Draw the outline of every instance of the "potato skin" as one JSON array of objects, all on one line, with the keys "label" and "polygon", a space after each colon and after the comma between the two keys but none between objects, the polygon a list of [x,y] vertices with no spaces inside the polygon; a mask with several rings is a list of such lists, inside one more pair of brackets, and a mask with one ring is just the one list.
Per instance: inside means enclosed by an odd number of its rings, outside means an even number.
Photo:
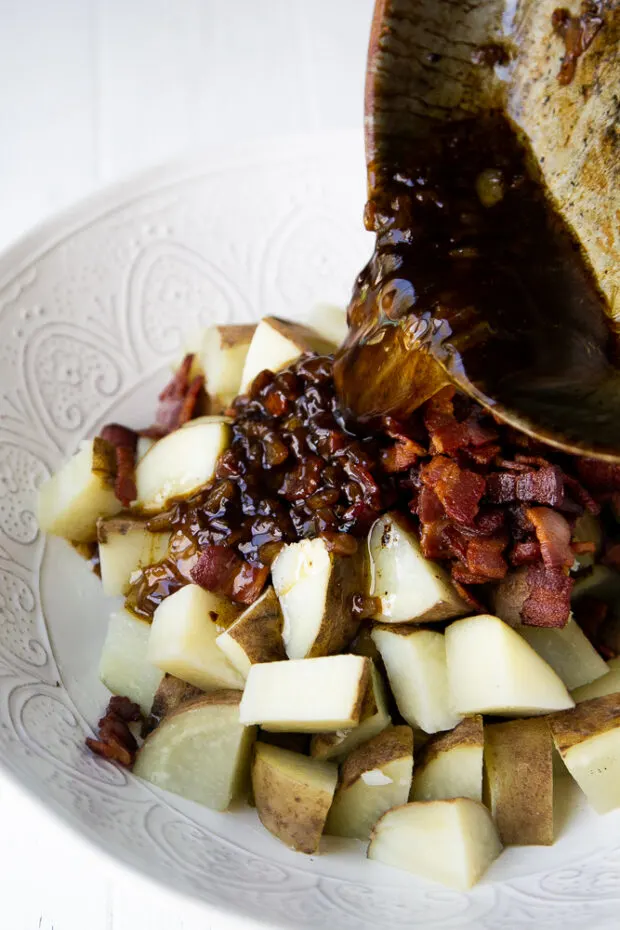
[{"label": "potato skin", "polygon": [[573,746],[593,736],[601,734],[620,726],[620,692],[611,694],[581,702],[575,708],[551,715],[547,718],[553,738],[559,752],[563,754]]},{"label": "potato skin", "polygon": [[416,772],[442,754],[456,747],[471,746],[482,746],[484,741],[483,730],[483,715],[475,714],[466,717],[452,730],[432,736],[424,746],[416,760]]},{"label": "potato skin", "polygon": [[389,727],[353,751],[342,765],[340,781],[340,788],[345,789],[358,780],[364,772],[375,769],[380,769],[387,764],[396,760],[413,754],[413,732],[410,726],[403,725],[393,727]]}]

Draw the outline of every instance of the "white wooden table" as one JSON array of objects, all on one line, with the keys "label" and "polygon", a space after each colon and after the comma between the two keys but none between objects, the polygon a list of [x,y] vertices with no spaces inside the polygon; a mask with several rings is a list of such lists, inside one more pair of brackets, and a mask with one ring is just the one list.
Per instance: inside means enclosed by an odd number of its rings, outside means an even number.
[{"label": "white wooden table", "polygon": [[[362,116],[363,72],[373,0],[0,0],[0,247],[85,194],[128,173],[216,144],[247,145],[269,136],[359,127]],[[122,870],[66,830],[0,774],[0,930],[209,930],[239,930],[245,922],[215,915]]]}]

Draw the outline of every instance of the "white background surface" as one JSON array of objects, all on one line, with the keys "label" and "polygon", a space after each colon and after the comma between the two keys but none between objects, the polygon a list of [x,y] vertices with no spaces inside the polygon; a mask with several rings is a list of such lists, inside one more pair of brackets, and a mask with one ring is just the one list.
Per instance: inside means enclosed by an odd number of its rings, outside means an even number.
[{"label": "white background surface", "polygon": [[[0,0],[0,248],[71,202],[124,175],[183,154],[226,144],[251,147],[256,140],[288,134],[360,127],[362,116],[363,71],[373,0]],[[215,915],[121,870],[69,833],[0,774],[0,930],[237,930],[248,923]]]}]

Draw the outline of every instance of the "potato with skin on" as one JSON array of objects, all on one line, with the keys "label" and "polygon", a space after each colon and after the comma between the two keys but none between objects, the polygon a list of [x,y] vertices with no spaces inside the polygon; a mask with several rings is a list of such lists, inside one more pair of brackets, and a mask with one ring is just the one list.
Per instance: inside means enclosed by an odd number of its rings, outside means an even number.
[{"label": "potato with skin on", "polygon": [[155,695],[163,676],[162,671],[147,660],[147,651],[151,624],[138,618],[125,609],[121,609],[110,616],[107,633],[100,659],[99,676],[104,685],[114,694],[123,696],[138,704],[144,714],[148,714]]},{"label": "potato with skin on", "polygon": [[310,855],[317,852],[338,779],[338,770],[334,764],[313,759],[291,751],[257,741],[252,766],[252,788],[258,816],[265,828],[290,848]]},{"label": "potato with skin on", "polygon": [[163,671],[206,691],[211,691],[220,688],[243,688],[244,680],[218,647],[216,641],[221,630],[216,622],[220,612],[227,609],[225,599],[194,584],[188,584],[163,600],[155,610],[151,627],[147,652],[147,660]]},{"label": "potato with skin on", "polygon": [[138,753],[133,770],[134,774],[160,787],[218,811],[226,810],[234,798],[240,797],[247,785],[251,753],[256,734],[256,728],[244,727],[239,720],[239,702],[242,694],[238,691],[222,690],[201,697],[169,714],[148,737]]},{"label": "potato with skin on", "polygon": [[190,429],[178,429],[158,440],[138,463],[135,472],[137,492],[136,510],[148,514],[162,512],[170,501],[187,497],[196,492],[213,478],[217,461],[221,453],[228,447],[230,439],[230,427],[226,418],[212,417],[208,421],[193,425]]},{"label": "potato with skin on", "polygon": [[249,348],[256,329],[256,324],[234,324],[232,325],[217,325],[207,328],[203,334],[201,348],[198,354],[198,363],[206,378],[206,388],[212,403],[227,408],[239,393],[243,371]]},{"label": "potato with skin on", "polygon": [[562,628],[553,628],[535,627],[523,625],[516,627],[517,631],[532,647],[556,672],[570,691],[576,688],[590,683],[608,672],[608,666],[592,645],[573,618],[569,617],[568,623]]},{"label": "potato with skin on", "polygon": [[485,725],[484,764],[485,801],[490,809],[503,845],[552,845],[554,840],[552,739],[546,719],[532,718]]},{"label": "potato with skin on", "polygon": [[265,369],[276,372],[288,366],[301,355],[307,353],[330,354],[335,351],[336,346],[311,327],[267,315],[258,323],[245,360],[239,392],[246,393],[257,375]]},{"label": "potato with skin on", "polygon": [[454,706],[462,715],[482,713],[504,716],[532,716],[572,707],[574,703],[561,679],[517,632],[497,617],[490,615],[478,615],[453,622],[446,630],[445,637],[449,686]]},{"label": "potato with skin on", "polygon": [[339,783],[328,817],[325,832],[332,835],[368,840],[372,829],[381,816],[389,810],[407,803],[410,791],[413,765],[413,732],[407,725],[388,728],[353,751],[342,765]]},{"label": "potato with skin on", "polygon": [[384,662],[390,686],[400,713],[409,724],[430,733],[451,729],[459,723],[462,716],[455,711],[448,683],[445,640],[443,633],[400,625],[398,626],[375,626],[372,636]]},{"label": "potato with skin on", "polygon": [[484,733],[482,715],[473,715],[467,717],[451,731],[431,737],[417,756],[410,797],[411,801],[426,801],[465,797],[482,802]]},{"label": "potato with skin on", "polygon": [[368,549],[370,565],[370,595],[379,598],[381,606],[373,619],[386,623],[428,623],[441,621],[466,614],[469,609],[459,596],[446,570],[436,563],[424,557],[416,534],[410,523],[398,512],[390,512],[379,518],[371,528],[368,539]]},{"label": "potato with skin on", "polygon": [[181,706],[202,696],[205,692],[201,689],[169,674],[165,674],[162,679],[154,695],[150,710],[150,715],[157,720],[163,719]]},{"label": "potato with skin on", "polygon": [[620,807],[620,694],[614,693],[580,703],[572,710],[552,715],[548,719],[554,743],[566,766],[594,809],[601,814]]},{"label": "potato with skin on", "polygon": [[369,858],[465,892],[473,886],[502,851],[502,845],[489,811],[480,803],[467,798],[410,803],[387,812],[377,823],[372,833],[368,851]]},{"label": "potato with skin on", "polygon": [[283,619],[279,602],[272,586],[269,586],[257,600],[245,610],[229,628],[219,635],[216,641],[218,646],[243,677],[246,679],[252,664],[284,660],[286,656],[282,639],[282,629]]},{"label": "potato with skin on", "polygon": [[116,497],[114,487],[116,468],[115,449],[109,442],[98,437],[81,443],[78,451],[41,485],[38,495],[37,508],[37,521],[42,532],[62,537],[73,542],[94,542],[97,538],[97,522],[100,517],[111,517],[119,512],[123,505]]},{"label": "potato with skin on", "polygon": [[252,666],[247,679],[240,712],[242,722],[247,725],[258,724],[265,730],[274,731],[318,733],[347,729],[359,725],[363,702],[370,679],[370,659],[351,655],[339,655],[308,659],[266,663]]},{"label": "potato with skin on", "polygon": [[312,757],[328,760],[340,760],[360,745],[378,734],[391,724],[391,719],[387,704],[387,696],[385,686],[381,676],[373,663],[371,667],[371,678],[363,702],[359,725],[350,729],[345,729],[334,732],[315,734],[312,738],[310,753]]},{"label": "potato with skin on", "polygon": [[135,571],[159,561],[166,555],[171,536],[170,532],[154,533],[149,531],[145,520],[131,516],[117,516],[98,520],[97,529],[101,579],[104,592],[107,596],[116,596],[126,594],[130,585],[129,581],[131,574]]},{"label": "potato with skin on", "polygon": [[591,683],[575,689],[571,694],[576,704],[582,703],[583,701],[611,694],[620,693],[620,657],[616,657],[608,660],[606,664],[608,669],[605,675],[602,676]]},{"label": "potato with skin on", "polygon": [[360,555],[342,556],[331,552],[325,540],[318,537],[313,539],[305,539],[284,546],[271,566],[273,586],[281,606],[283,618],[282,638],[287,656],[292,659],[301,659],[334,654],[343,651],[355,636],[360,622],[351,609],[353,595],[360,592],[363,584],[362,573],[363,568]]}]

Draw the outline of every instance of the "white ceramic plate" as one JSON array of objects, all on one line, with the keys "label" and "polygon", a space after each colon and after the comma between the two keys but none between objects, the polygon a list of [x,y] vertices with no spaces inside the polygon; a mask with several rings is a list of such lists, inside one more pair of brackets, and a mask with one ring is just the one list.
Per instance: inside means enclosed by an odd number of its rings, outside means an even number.
[{"label": "white ceramic plate", "polygon": [[117,859],[223,910],[262,919],[275,926],[343,930],[425,928],[618,928],[620,899],[620,814],[600,818],[586,810],[575,790],[568,805],[562,794],[558,806],[558,841],[552,849],[508,849],[471,894],[458,894],[364,860],[362,845],[327,841],[324,855],[308,858],[291,853],[261,828],[252,810],[222,816],[158,791],[85,751],[83,742],[108,699],[95,674],[109,607],[84,563],[62,541],[41,539],[32,513],[38,483],[101,424],[112,419],[137,425],[151,421],[157,389],[167,378],[167,362],[178,351],[182,332],[212,321],[244,321],[269,313],[301,318],[316,300],[344,302],[373,244],[361,228],[364,182],[361,138],[341,135],[273,146],[239,159],[231,156],[160,170],[95,198],[32,234],[0,259],[0,756],[3,766],[51,809]]}]

